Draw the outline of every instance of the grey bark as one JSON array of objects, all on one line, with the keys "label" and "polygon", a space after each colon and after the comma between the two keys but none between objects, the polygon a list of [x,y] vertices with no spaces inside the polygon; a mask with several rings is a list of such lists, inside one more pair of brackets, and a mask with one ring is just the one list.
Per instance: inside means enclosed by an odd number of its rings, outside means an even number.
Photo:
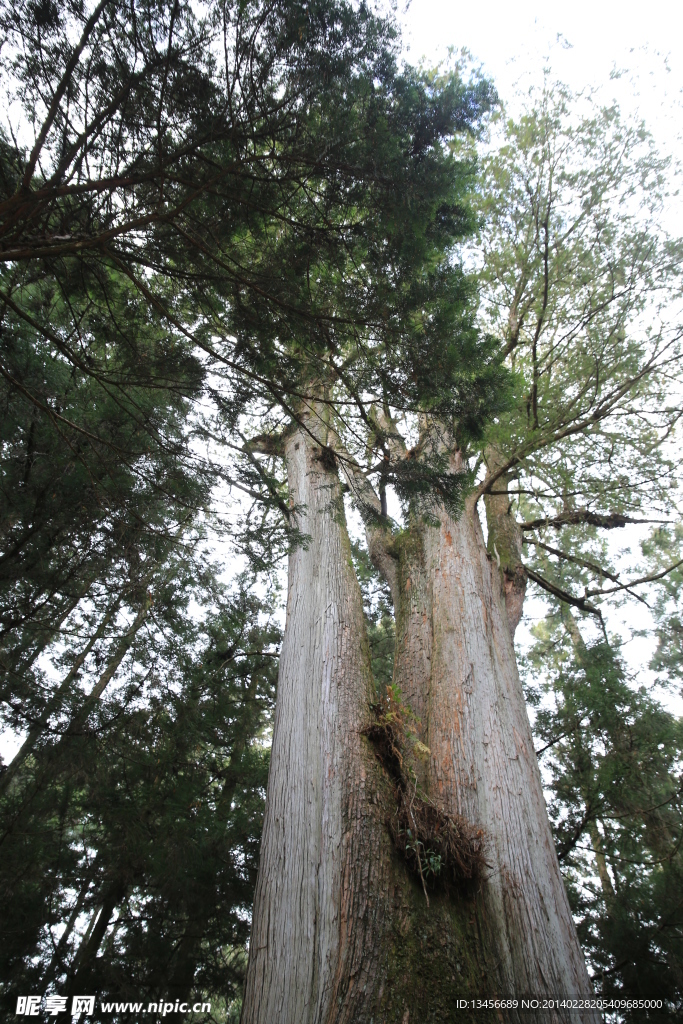
[{"label": "grey bark", "polygon": [[[428,797],[451,814],[459,813],[486,832],[488,867],[476,891],[434,890],[428,908],[420,884],[391,845],[386,824],[394,793],[385,771],[362,734],[376,696],[370,673],[360,591],[352,567],[337,473],[325,437],[319,450],[304,431],[296,431],[284,445],[291,504],[303,510],[298,525],[310,541],[290,553],[287,619],[281,660],[265,822],[255,903],[242,1024],[375,1024],[484,1020],[480,1012],[457,1009],[457,998],[591,996],[591,988],[568,905],[551,836],[521,685],[518,677],[501,573],[488,554],[472,503],[457,522],[442,514],[438,528],[417,522],[397,538],[384,531],[374,509],[368,526],[376,563],[390,565],[396,612],[395,680],[421,720],[421,734],[430,749],[428,769],[420,779]],[[547,1022],[597,1024],[598,1014],[555,1009],[538,1017]],[[530,1019],[506,1008],[490,1019],[513,1023]]]},{"label": "grey bark", "polygon": [[[522,530],[512,511],[508,488],[511,478],[510,473],[500,475],[492,492],[484,495],[488,531],[487,546],[489,555],[494,558],[501,575],[508,623],[513,637],[522,615],[526,589],[527,575],[522,558]],[[504,463],[501,455],[490,445],[487,451],[487,462],[490,475],[499,471]]]},{"label": "grey bark", "polygon": [[[471,501],[457,523],[443,514],[439,529],[425,528],[425,561],[431,585],[432,650],[429,689],[428,745],[431,751],[430,779],[433,796],[448,810],[485,829],[488,870],[482,889],[486,918],[500,962],[502,990],[511,995],[587,997],[592,991],[568,903],[551,834],[522,688],[518,675],[504,587],[496,562],[488,557],[479,521]],[[598,1020],[593,1011],[578,1014],[548,1012],[546,1020]]]},{"label": "grey bark", "polygon": [[285,451],[291,506],[304,508],[298,526],[310,540],[291,551],[285,635],[281,654],[269,783],[242,1020],[244,1024],[301,1024],[358,1019],[379,954],[377,902],[383,900],[381,861],[386,844],[378,810],[365,793],[369,775],[377,771],[375,760],[360,732],[368,720],[373,693],[369,652],[364,636],[362,599],[352,564],[338,476],[327,448],[319,447],[300,429],[286,440]]}]

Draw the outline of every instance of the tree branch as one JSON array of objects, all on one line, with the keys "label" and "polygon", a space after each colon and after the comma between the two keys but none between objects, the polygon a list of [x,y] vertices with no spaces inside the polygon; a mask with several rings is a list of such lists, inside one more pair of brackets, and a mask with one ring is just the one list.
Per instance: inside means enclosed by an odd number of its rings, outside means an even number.
[{"label": "tree branch", "polygon": [[599,596],[614,593],[623,590],[627,590],[634,586],[655,581],[664,577],[676,569],[683,564],[683,559],[682,559],[658,573],[651,574],[605,590],[598,590],[586,591],[586,596]]},{"label": "tree branch", "polygon": [[629,524],[669,524],[669,520],[649,519],[636,519],[617,513],[610,513],[606,515],[598,514],[583,508],[573,511],[564,513],[552,518],[540,518],[524,523],[520,523],[520,529],[525,530],[533,530],[551,527],[558,529],[566,525],[575,525],[586,524],[606,529],[621,528]]},{"label": "tree branch", "polygon": [[361,467],[349,454],[335,430],[330,431],[335,452],[338,456],[343,475],[352,493],[356,499],[361,516],[364,522],[370,559],[389,585],[395,609],[398,607],[399,594],[398,589],[398,574],[396,560],[391,549],[392,537],[391,522],[383,512],[383,504]]},{"label": "tree branch", "polygon": [[24,190],[29,188],[39,155],[48,133],[55,119],[61,101],[71,81],[71,77],[83,50],[101,14],[111,0],[101,0],[86,23],[81,37],[68,62],[53,98],[46,118],[42,126],[29,158],[20,188]]},{"label": "tree branch", "polygon": [[527,568],[526,570],[528,577],[549,593],[563,601],[576,607],[583,611],[589,612],[595,615],[602,621],[602,615],[599,609],[587,601],[585,597],[581,598],[577,598],[541,577],[533,571]]}]

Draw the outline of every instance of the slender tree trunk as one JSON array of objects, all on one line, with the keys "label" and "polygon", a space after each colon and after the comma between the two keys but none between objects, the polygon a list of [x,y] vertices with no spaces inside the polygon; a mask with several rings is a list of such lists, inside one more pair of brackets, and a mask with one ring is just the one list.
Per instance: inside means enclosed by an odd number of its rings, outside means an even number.
[{"label": "slender tree trunk", "polygon": [[67,949],[69,940],[73,932],[75,925],[84,905],[94,873],[94,868],[87,873],[64,930],[55,949],[41,981],[42,988],[45,990],[54,977],[58,975],[62,967],[63,956]]},{"label": "slender tree trunk", "polygon": [[[192,893],[183,906],[186,917],[185,929],[178,942],[167,971],[151,988],[167,992],[170,1000],[185,1003],[191,1003],[197,965],[206,928],[205,912],[201,902],[192,900]],[[242,777],[241,762],[252,736],[245,729],[236,739],[231,751],[230,760],[223,787],[215,809],[216,816],[221,820],[229,821],[232,803],[238,785]],[[245,703],[254,699],[258,688],[257,676],[253,676],[244,694]]]},{"label": "slender tree trunk", "polygon": [[[396,805],[396,789],[364,733],[378,696],[371,678],[360,591],[352,566],[337,473],[331,451],[300,430],[287,439],[285,452],[291,503],[303,508],[299,528],[310,540],[290,554],[287,617],[282,653],[259,877],[257,885],[242,1024],[392,1024],[529,1020],[508,1007],[488,1015],[456,1001],[476,998],[589,996],[591,989],[569,910],[552,841],[508,621],[503,584],[496,562],[489,559],[475,512],[470,506],[457,523],[442,515],[440,527],[415,525],[385,546],[395,566],[390,575],[396,608],[397,651],[394,678],[421,721],[420,733],[431,752],[422,782],[431,801],[485,830],[488,867],[476,887],[433,886],[428,906],[421,884],[391,841],[387,822]],[[538,1020],[598,1022],[595,1013],[550,1010]],[[371,551],[379,546],[376,526],[370,528]]]},{"label": "slender tree trunk", "polygon": [[[609,872],[602,842],[602,838],[596,818],[591,815],[588,825],[588,833],[591,843],[604,897],[609,911],[615,897],[615,893],[611,877]],[[562,620],[571,640],[576,659],[579,665],[585,666],[587,651],[586,645],[572,611],[564,607],[562,615]],[[592,777],[593,771],[591,761],[590,751],[585,749],[580,733],[577,729],[577,741],[580,752],[580,762]],[[590,786],[581,785],[581,794],[588,810],[590,806]]]},{"label": "slender tree trunk", "polygon": [[106,934],[115,911],[125,896],[127,886],[117,881],[105,896],[98,912],[94,914],[89,927],[80,946],[72,968],[73,973],[67,983],[65,991],[70,1003],[72,996],[97,989],[97,979],[93,969],[98,952]]},{"label": "slender tree trunk", "polygon": [[53,746],[43,748],[44,755],[38,762],[36,774],[32,781],[21,794],[21,799],[4,831],[0,836],[0,847],[10,835],[48,779],[53,777],[58,768],[59,758],[85,724],[134,641],[148,614],[151,604],[149,597],[145,597],[143,604],[130,627],[118,641],[113,654],[105,669],[72,718],[67,728]]},{"label": "slender tree trunk", "polygon": [[111,603],[96,630],[76,659],[72,667],[60,685],[47,702],[38,720],[30,726],[26,739],[0,778],[0,796],[5,792],[28,756],[33,752],[37,741],[42,734],[49,721],[51,715],[59,709],[62,700],[69,692],[71,685],[77,676],[86,659],[97,642],[104,634],[120,603],[120,595]]},{"label": "slender tree trunk", "polygon": [[40,630],[42,636],[32,645],[26,642],[14,650],[0,653],[0,673],[17,678],[20,678],[27,673],[43,652],[53,643],[63,624],[87,593],[89,588],[89,584],[76,597],[72,597],[59,612],[56,622],[49,625],[41,625]]}]

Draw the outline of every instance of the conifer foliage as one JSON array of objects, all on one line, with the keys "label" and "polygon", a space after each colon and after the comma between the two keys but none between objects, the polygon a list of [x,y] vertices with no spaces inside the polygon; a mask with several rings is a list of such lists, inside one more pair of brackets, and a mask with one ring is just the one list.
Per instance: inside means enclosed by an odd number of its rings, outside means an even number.
[{"label": "conifer foliage", "polygon": [[[249,910],[255,878],[268,758],[262,735],[272,710],[279,632],[263,622],[262,605],[243,590],[229,594],[212,584],[209,569],[174,550],[162,577],[150,584],[149,616],[129,650],[112,692],[103,692],[96,703],[70,692],[71,720],[53,716],[49,735],[33,748],[6,793],[2,807],[3,986],[8,1012],[15,991],[97,992],[103,998],[154,1001],[161,992],[185,1002],[196,990],[224,1012],[242,979]],[[117,645],[116,636],[104,650],[95,648],[85,668],[94,675]],[[216,604],[187,615],[192,596],[199,601],[212,597]]]}]

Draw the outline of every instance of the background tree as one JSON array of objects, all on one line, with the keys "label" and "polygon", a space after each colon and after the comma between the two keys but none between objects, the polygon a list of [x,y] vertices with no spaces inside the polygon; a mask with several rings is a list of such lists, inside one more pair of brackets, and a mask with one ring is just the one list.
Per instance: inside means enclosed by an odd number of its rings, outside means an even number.
[{"label": "background tree", "polygon": [[[463,137],[477,128],[493,97],[488,83],[397,69],[392,25],[344,4],[211,6],[202,18],[187,6],[103,4],[92,9],[21,6],[2,11],[4,39],[20,101],[37,116],[30,152],[7,142],[3,225],[5,343],[23,332],[56,363],[125,410],[125,427],[141,419],[127,397],[161,382],[161,421],[170,424],[180,401],[197,440],[221,447],[221,458],[183,462],[179,431],[168,425],[161,440],[143,416],[140,439],[188,484],[187,511],[196,515],[213,478],[251,497],[240,542],[253,559],[278,527],[293,540],[287,619],[244,1019],[362,1020],[379,1013],[394,1021],[414,1011],[442,1020],[462,992],[584,994],[588,982],[553,849],[511,639],[521,614],[527,578],[593,615],[609,586],[573,593],[522,560],[522,535],[537,549],[605,577],[585,548],[593,528],[620,526],[656,498],[659,515],[672,506],[665,482],[675,471],[662,446],[678,415],[666,402],[678,364],[677,334],[666,325],[637,334],[657,295],[670,297],[679,247],[647,233],[637,205],[663,170],[652,156],[630,160],[637,134],[625,132],[614,111],[572,123],[560,96],[506,129],[513,144],[488,160],[480,197],[471,195],[475,160]],[[369,554],[392,592],[396,621],[394,688],[385,700],[373,677],[362,600],[343,517],[340,473],[365,517]],[[88,976],[102,941],[115,942],[127,875],[118,872],[120,890],[104,889],[68,984]],[[487,214],[481,280],[489,338],[475,329],[474,290],[456,260],[480,201]],[[146,339],[196,362],[119,372],[118,347],[138,352],[122,309],[140,309]],[[34,805],[47,778],[46,756],[37,744],[38,778],[28,754],[6,786],[15,817]],[[4,381],[52,426],[61,415],[42,400],[40,372],[24,390],[7,363]],[[172,976],[187,991],[197,937],[187,920]],[[98,701],[65,710],[59,758]],[[146,461],[136,446],[120,504],[144,486]],[[397,532],[387,518],[386,490],[393,486],[404,504],[405,529]],[[540,531],[583,526],[576,551],[563,534],[553,550]],[[99,349],[97,317],[123,335]],[[43,634],[52,638],[65,621],[54,601]],[[488,522],[488,556],[474,506],[483,496]],[[148,594],[137,591],[133,624],[149,617]],[[15,462],[30,445],[31,423],[17,430]],[[501,358],[509,359],[516,385],[508,402]],[[20,636],[10,644],[9,672],[24,655]],[[179,486],[169,494],[165,517],[183,505]],[[106,451],[109,423],[88,441]],[[632,498],[622,498],[626,470],[636,481]],[[47,731],[44,710],[35,710],[31,726]],[[50,324],[55,294],[66,313]],[[286,488],[276,460],[285,457]],[[616,578],[619,594],[634,585]]]},{"label": "background tree", "polygon": [[[268,756],[262,735],[270,720],[279,631],[262,619],[267,608],[243,589],[230,595],[213,579],[211,567],[174,550],[165,572],[149,583],[152,598],[142,634],[128,652],[110,687],[73,728],[52,719],[50,734],[24,763],[2,801],[3,999],[12,1013],[18,988],[70,994],[86,988],[104,999],[158,1001],[160,992],[181,1001],[205,1000],[224,1010],[238,992],[244,969],[244,946],[255,877]],[[188,604],[194,599],[201,608],[188,617]]]},{"label": "background tree", "polygon": [[[679,240],[670,239],[658,219],[664,198],[666,162],[658,158],[643,126],[623,124],[616,109],[591,109],[583,116],[577,103],[560,86],[547,90],[518,122],[502,123],[500,144],[484,165],[480,203],[487,222],[481,238],[483,314],[498,334],[520,385],[516,404],[489,433],[487,478],[479,489],[486,496],[490,551],[495,542],[503,571],[511,582],[520,563],[520,541],[551,556],[546,565],[583,556],[581,579],[588,581],[584,593],[565,597],[581,610],[604,593],[618,593],[625,585],[601,569],[600,531],[622,527],[639,516],[666,517],[675,509],[678,463],[668,442],[680,416],[671,389],[680,372],[680,329],[672,306],[679,289]],[[511,549],[506,533],[507,495],[517,499],[524,517]],[[544,587],[544,579],[530,567],[533,582]]]},{"label": "background tree", "polygon": [[[3,406],[2,560],[0,570],[2,593],[2,691],[11,724],[20,726],[41,713],[47,690],[40,678],[39,655],[58,640],[61,628],[74,627],[74,615],[104,616],[116,593],[120,604],[143,586],[149,560],[157,560],[169,534],[195,517],[207,500],[212,477],[186,457],[191,427],[185,421],[201,389],[202,369],[183,344],[148,327],[143,310],[127,283],[107,281],[110,316],[105,319],[91,309],[77,324],[82,340],[107,367],[107,379],[96,379],[85,366],[71,366],[51,349],[37,331],[6,310],[3,326],[3,351],[7,373],[1,385]],[[32,305],[48,318],[54,331],[68,330],[71,323],[70,296],[58,298],[41,284],[33,288]]]},{"label": "background tree", "polygon": [[[591,961],[598,990],[606,996],[663,997],[676,1014],[680,1012],[681,974],[681,781],[680,777],[681,723],[629,675],[620,656],[604,638],[586,645],[572,611],[557,604],[535,631],[537,642],[530,654],[527,675],[530,699],[537,704],[534,732],[553,798],[550,809],[557,846],[583,945]],[[621,1014],[624,1021],[650,1019],[646,1009]]]}]

